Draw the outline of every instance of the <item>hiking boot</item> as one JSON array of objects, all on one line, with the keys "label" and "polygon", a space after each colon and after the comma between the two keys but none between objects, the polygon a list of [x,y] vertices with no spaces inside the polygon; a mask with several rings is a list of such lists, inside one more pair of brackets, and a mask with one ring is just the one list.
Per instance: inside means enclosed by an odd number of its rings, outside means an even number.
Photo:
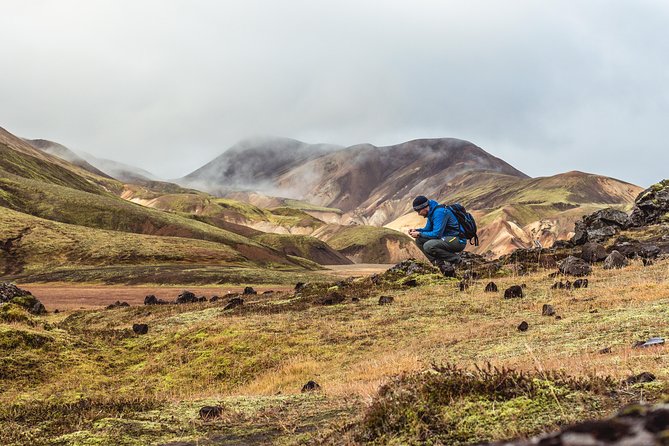
[{"label": "hiking boot", "polygon": [[438,267],[441,273],[446,277],[455,277],[455,267],[451,263],[444,261],[440,263]]}]

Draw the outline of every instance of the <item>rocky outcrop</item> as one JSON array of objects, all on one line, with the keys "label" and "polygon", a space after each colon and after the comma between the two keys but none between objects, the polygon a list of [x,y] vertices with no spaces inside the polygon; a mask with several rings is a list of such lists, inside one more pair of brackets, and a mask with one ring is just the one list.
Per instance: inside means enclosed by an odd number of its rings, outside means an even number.
[{"label": "rocky outcrop", "polygon": [[0,304],[9,303],[15,304],[23,308],[33,314],[42,314],[47,312],[43,304],[28,291],[18,288],[15,284],[5,282],[0,284]]},{"label": "rocky outcrop", "polygon": [[628,225],[628,217],[625,212],[611,208],[606,208],[585,216],[575,224],[575,233],[571,240],[574,245],[580,245],[589,242],[595,242],[600,243],[615,235]]},{"label": "rocky outcrop", "polygon": [[635,202],[635,206],[629,218],[630,225],[634,227],[646,226],[663,222],[664,221],[669,221],[669,180],[665,179],[640,193]]},{"label": "rocky outcrop", "polygon": [[664,404],[653,407],[638,405],[633,405],[622,409],[617,416],[605,420],[587,421],[562,428],[559,432],[543,435],[529,439],[495,443],[497,446],[572,445],[591,445],[596,446],[621,445],[659,445],[666,444],[666,434],[669,427],[669,405]]},{"label": "rocky outcrop", "polygon": [[628,265],[628,261],[626,257],[616,250],[614,250],[609,255],[604,262],[604,269],[619,269],[624,267]]},{"label": "rocky outcrop", "polygon": [[566,275],[579,276],[583,276],[588,275],[592,272],[592,267],[588,263],[581,259],[573,256],[570,256],[558,263],[559,272]]},{"label": "rocky outcrop", "polygon": [[602,245],[598,243],[591,242],[587,242],[582,246],[581,253],[580,257],[585,261],[589,263],[593,263],[603,261],[608,255],[606,248]]}]

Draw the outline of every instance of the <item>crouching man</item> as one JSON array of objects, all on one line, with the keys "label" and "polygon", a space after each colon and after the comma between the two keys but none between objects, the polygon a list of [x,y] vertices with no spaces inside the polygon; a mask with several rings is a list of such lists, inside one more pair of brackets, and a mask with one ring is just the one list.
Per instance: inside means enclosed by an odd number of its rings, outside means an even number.
[{"label": "crouching man", "polygon": [[459,254],[466,247],[467,241],[462,235],[460,225],[456,217],[450,209],[439,204],[433,200],[429,200],[424,196],[417,196],[413,202],[413,209],[421,216],[427,218],[425,227],[418,229],[409,229],[409,235],[416,239],[416,244],[426,257],[446,275],[450,275],[454,270],[453,266],[462,262]]}]

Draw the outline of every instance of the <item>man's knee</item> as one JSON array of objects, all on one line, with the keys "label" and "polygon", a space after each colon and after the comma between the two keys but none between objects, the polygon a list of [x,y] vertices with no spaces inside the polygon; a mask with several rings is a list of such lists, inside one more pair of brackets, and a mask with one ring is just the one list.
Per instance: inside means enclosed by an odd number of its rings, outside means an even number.
[{"label": "man's knee", "polygon": [[425,242],[423,246],[424,251],[429,254],[433,256],[435,256],[435,254],[438,254],[437,247],[439,244],[440,240],[430,240],[426,242]]}]

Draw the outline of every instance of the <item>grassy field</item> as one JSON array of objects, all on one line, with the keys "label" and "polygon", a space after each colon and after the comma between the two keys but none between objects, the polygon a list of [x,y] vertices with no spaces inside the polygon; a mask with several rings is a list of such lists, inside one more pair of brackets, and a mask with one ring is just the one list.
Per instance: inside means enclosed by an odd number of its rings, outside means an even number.
[{"label": "grassy field", "polygon": [[[0,438],[3,444],[159,444],[175,441],[196,445],[210,441],[229,444],[294,444],[325,443],[423,444],[431,442],[462,444],[531,434],[579,419],[609,415],[627,401],[658,399],[666,389],[669,365],[664,346],[633,350],[634,341],[666,335],[669,318],[669,263],[664,261],[645,268],[638,263],[618,272],[595,268],[588,289],[550,290],[553,281],[544,270],[528,276],[495,278],[499,293],[484,293],[485,279],[460,292],[457,281],[430,274],[416,275],[417,287],[401,286],[405,278],[392,277],[376,286],[369,279],[310,286],[300,295],[285,292],[247,297],[243,306],[225,311],[226,302],[127,308],[30,316],[28,322],[0,323],[0,378]],[[647,371],[659,377],[656,382],[631,386],[619,384],[625,377]],[[222,404],[223,416],[209,422],[198,419],[200,406]],[[525,283],[525,298],[504,300],[501,295],[506,286]],[[320,393],[300,393],[301,385],[312,379],[321,385]],[[150,332],[142,337],[132,333],[132,323],[147,323]],[[541,316],[543,304],[552,304],[561,318]],[[338,305],[323,305],[322,296],[345,296]],[[394,296],[394,304],[381,306],[376,303],[380,294]],[[501,375],[485,365],[514,368],[517,372]],[[497,386],[501,376],[512,377],[517,386]],[[525,333],[516,329],[522,320],[530,325]],[[611,353],[598,353],[608,347]]]}]

